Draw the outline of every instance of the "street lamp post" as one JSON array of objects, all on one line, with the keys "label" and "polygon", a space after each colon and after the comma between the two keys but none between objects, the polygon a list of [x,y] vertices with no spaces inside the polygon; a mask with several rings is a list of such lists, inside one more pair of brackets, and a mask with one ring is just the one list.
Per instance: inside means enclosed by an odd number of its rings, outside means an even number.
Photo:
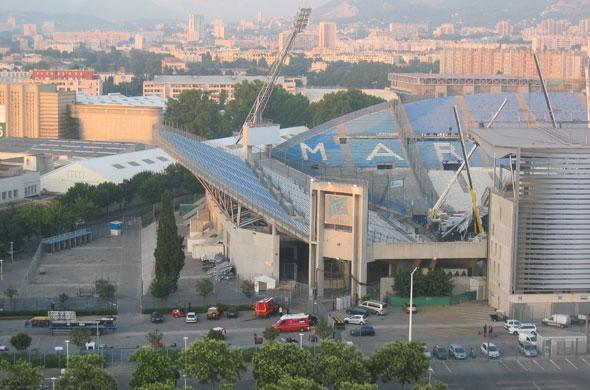
[{"label": "street lamp post", "polygon": [[304,333],[299,333],[300,341],[300,348],[302,348],[303,340]]},{"label": "street lamp post", "polygon": [[434,370],[433,371],[432,367],[429,367],[428,370],[428,384],[431,385],[431,377]]},{"label": "street lamp post", "polygon": [[414,273],[420,268],[416,267],[411,272],[410,288],[409,317],[409,322],[408,341],[411,342],[412,340],[412,330],[413,308],[413,287]]},{"label": "street lamp post", "polygon": [[14,242],[11,241],[10,244],[11,263],[15,262],[14,261]]},{"label": "street lamp post", "polygon": [[182,389],[186,389],[187,387],[187,377],[186,373],[187,367],[187,356],[186,354],[188,342],[188,337],[186,336],[183,337],[184,343],[184,350],[185,354],[184,359],[184,371],[183,375],[184,383],[184,388]]},{"label": "street lamp post", "polygon": [[50,380],[51,378],[52,386],[52,390],[55,390],[55,381],[58,379],[55,377],[51,377]]},{"label": "street lamp post", "polygon": [[70,340],[65,340],[66,346],[66,369],[70,368],[69,367],[69,346]]},{"label": "street lamp post", "polygon": [[3,280],[3,261],[5,260],[1,259],[0,260],[0,280]]}]

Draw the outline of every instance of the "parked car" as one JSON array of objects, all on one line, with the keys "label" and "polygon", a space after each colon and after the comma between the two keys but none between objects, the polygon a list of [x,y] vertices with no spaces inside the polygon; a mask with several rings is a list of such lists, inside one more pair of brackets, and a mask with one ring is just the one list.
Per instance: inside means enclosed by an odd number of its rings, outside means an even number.
[{"label": "parked car", "polygon": [[433,348],[432,353],[433,357],[434,357],[440,360],[447,360],[449,357],[449,353],[447,347],[439,345],[437,345]]},{"label": "parked car", "polygon": [[188,312],[186,315],[185,322],[188,323],[197,323],[198,321],[198,315],[194,312]]},{"label": "parked car", "polygon": [[278,303],[271,296],[270,298],[265,298],[257,301],[254,305],[255,316],[259,318],[267,318],[274,314],[278,312],[279,307]]},{"label": "parked car", "polygon": [[186,316],[186,312],[184,310],[180,309],[173,309],[170,314],[174,318],[182,318]]},{"label": "parked car", "polygon": [[239,317],[239,312],[237,308],[235,307],[229,307],[226,311],[226,317],[229,318],[235,318]]},{"label": "parked car", "polygon": [[222,335],[225,340],[226,334],[226,329],[222,327],[215,327],[210,329],[213,331],[217,332],[221,335]]},{"label": "parked car", "polygon": [[563,314],[554,314],[549,317],[542,320],[542,323],[547,326],[554,326],[562,328],[564,328],[570,325],[571,323],[571,318],[569,315]]},{"label": "parked car", "polygon": [[348,323],[352,324],[361,325],[365,325],[366,323],[366,317],[361,314],[358,314],[354,315],[348,316],[344,318],[344,323],[348,324]]},{"label": "parked car", "polygon": [[509,328],[514,327],[519,327],[521,324],[521,322],[517,320],[512,319],[508,319],[504,321],[504,329],[509,330]]},{"label": "parked car", "polygon": [[484,342],[483,344],[482,342],[480,349],[482,354],[490,358],[499,358],[500,356],[500,352],[498,348],[492,343]]},{"label": "parked car", "polygon": [[359,308],[360,307],[370,310],[369,311],[378,315],[385,315],[386,313],[386,309],[385,311],[386,304],[382,302],[374,301],[364,301],[359,304]]},{"label": "parked car", "polygon": [[518,348],[519,350],[524,356],[529,357],[536,357],[538,353],[535,345],[532,344],[528,342],[522,342],[524,343],[519,342],[518,344]]},{"label": "parked car", "polygon": [[517,334],[524,333],[536,333],[537,331],[536,325],[532,323],[524,323],[519,327],[517,328],[514,334],[519,335]]},{"label": "parked car", "polygon": [[432,356],[430,351],[429,350],[427,345],[425,344],[423,344],[423,353],[425,357],[429,360],[430,360]]},{"label": "parked car", "polygon": [[5,345],[0,345],[0,352],[8,352],[9,350],[9,348]]},{"label": "parked car", "polygon": [[217,320],[221,318],[222,312],[221,308],[217,306],[211,306],[213,307],[209,307],[207,313],[207,319],[210,320]]},{"label": "parked car", "polygon": [[[405,312],[409,314],[410,312],[410,306],[409,302],[406,302],[403,309]],[[417,313],[417,308],[415,303],[412,303],[412,313]]]},{"label": "parked car", "polygon": [[507,317],[505,313],[500,311],[496,311],[495,313],[491,314],[490,315],[490,319],[494,322],[502,322],[507,320]]},{"label": "parked car", "polygon": [[162,323],[164,320],[162,313],[156,311],[151,313],[150,318],[151,323]]},{"label": "parked car", "polygon": [[374,336],[375,334],[375,330],[373,326],[369,325],[363,325],[351,330],[350,334],[355,337],[360,336]]},{"label": "parked car", "polygon": [[359,315],[363,315],[366,317],[370,315],[371,313],[371,311],[370,311],[366,308],[358,306],[353,306],[346,309],[346,314]]},{"label": "parked car", "polygon": [[465,350],[462,345],[456,344],[451,344],[449,347],[449,352],[450,356],[457,360],[463,360],[467,358],[467,354]]},{"label": "parked car", "polygon": [[531,333],[523,332],[519,332],[518,335],[518,342],[521,343],[529,343],[536,346],[537,339],[537,335],[535,331],[535,333],[529,332]]}]

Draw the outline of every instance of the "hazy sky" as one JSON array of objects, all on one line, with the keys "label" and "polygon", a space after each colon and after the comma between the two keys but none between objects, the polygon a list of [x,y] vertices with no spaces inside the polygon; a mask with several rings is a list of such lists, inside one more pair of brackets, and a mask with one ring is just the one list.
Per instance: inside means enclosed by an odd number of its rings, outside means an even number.
[{"label": "hazy sky", "polygon": [[27,11],[32,11],[52,13],[67,13],[90,14],[111,20],[153,18],[182,17],[190,12],[204,13],[207,19],[220,17],[229,20],[236,20],[242,18],[254,18],[259,9],[266,15],[290,15],[295,13],[298,6],[307,6],[316,7],[328,1],[326,0],[0,0],[0,10]]}]

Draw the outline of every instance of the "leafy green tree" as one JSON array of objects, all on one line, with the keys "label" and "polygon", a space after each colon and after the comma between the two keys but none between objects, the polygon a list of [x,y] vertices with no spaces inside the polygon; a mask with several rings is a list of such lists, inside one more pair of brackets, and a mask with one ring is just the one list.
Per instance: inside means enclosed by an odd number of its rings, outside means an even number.
[{"label": "leafy green tree", "polygon": [[71,212],[77,218],[81,218],[87,220],[95,215],[98,211],[96,206],[93,201],[87,198],[77,197],[70,207]]},{"label": "leafy green tree", "polygon": [[375,352],[369,360],[369,365],[374,376],[385,383],[396,380],[403,386],[418,381],[427,370],[429,363],[423,352],[422,343],[418,342],[402,343],[404,342],[395,341],[386,344]]},{"label": "leafy green tree", "polygon": [[221,341],[225,340],[225,337],[222,331],[220,330],[210,329],[206,335],[203,337],[210,339],[217,340],[221,340]]},{"label": "leafy green tree", "polygon": [[173,362],[169,356],[159,353],[152,348],[141,348],[130,356],[130,361],[137,363],[135,370],[133,372],[131,380],[129,384],[133,389],[139,389],[148,384],[162,383],[175,385],[178,374]]},{"label": "leafy green tree", "polygon": [[69,298],[68,294],[64,292],[58,296],[59,303],[60,302],[62,305],[62,307],[65,307],[65,303]]},{"label": "leafy green tree", "polygon": [[316,126],[330,120],[355,111],[380,103],[384,102],[383,99],[368,95],[357,89],[348,89],[350,90],[326,94],[321,100],[310,105],[311,119],[308,126]]},{"label": "leafy green tree", "polygon": [[62,376],[56,381],[56,389],[61,390],[77,390],[81,389],[104,390],[111,390],[118,389],[118,385],[114,378],[105,372],[102,368],[106,360],[105,356],[98,354],[80,355],[70,356],[68,368]]},{"label": "leafy green tree", "polygon": [[145,384],[138,388],[135,389],[137,390],[176,390],[176,386],[172,383],[167,382],[169,383],[151,383]]},{"label": "leafy green tree", "polygon": [[322,320],[317,324],[316,328],[316,332],[319,338],[323,340],[325,340],[332,337],[333,333],[333,328],[330,324],[330,323],[324,320]]},{"label": "leafy green tree", "polygon": [[355,347],[347,345],[341,342],[331,341],[324,341],[316,350],[314,357],[315,366],[317,369],[315,376],[317,382],[329,388],[339,388],[340,383],[344,382],[357,383],[365,383],[371,381],[371,375],[360,351]]},{"label": "leafy green tree", "polygon": [[[446,273],[441,269],[436,269],[426,274],[422,274],[421,272],[416,272],[414,275],[414,296],[451,296],[454,285],[452,279],[452,275]],[[408,297],[410,293],[410,279],[411,269],[407,268],[399,271],[395,276],[394,290],[401,296]]]},{"label": "leafy green tree", "polygon": [[66,114],[64,118],[64,138],[69,139],[80,139],[80,126],[78,118],[74,117],[72,111],[72,106],[68,104]]},{"label": "leafy green tree", "polygon": [[230,349],[224,341],[203,338],[191,344],[187,350],[182,352],[181,358],[183,362],[186,362],[186,371],[189,376],[196,378],[199,382],[213,384],[221,381],[234,382],[240,378],[240,373],[244,369],[242,352],[238,349]]},{"label": "leafy green tree", "polygon": [[41,369],[38,367],[34,367],[30,362],[20,359],[13,364],[12,364],[5,360],[0,360],[0,370],[2,373],[2,378],[0,381],[1,389],[39,389],[43,381],[43,375]]},{"label": "leafy green tree", "polygon": [[159,329],[155,329],[155,330],[146,334],[146,338],[149,343],[152,347],[153,348],[159,348],[163,347],[163,339],[164,335],[163,334]]},{"label": "leafy green tree", "polygon": [[378,386],[375,384],[363,383],[363,384],[351,382],[343,382],[338,385],[338,386],[337,390],[378,390]]},{"label": "leafy green tree", "polygon": [[21,332],[11,338],[10,341],[11,345],[16,349],[21,351],[26,349],[30,347],[32,340],[32,339],[28,334]]},{"label": "leafy green tree", "polygon": [[195,285],[196,292],[205,299],[209,295],[214,291],[214,285],[212,281],[208,278],[202,278],[198,279]]},{"label": "leafy green tree", "polygon": [[165,120],[176,127],[184,129],[196,135],[207,139],[214,138],[218,138],[231,135],[231,131],[228,131],[224,118],[221,114],[217,103],[209,97],[209,95],[200,90],[188,90],[182,92],[177,99],[168,99],[165,116]]},{"label": "leafy green tree", "polygon": [[101,298],[106,300],[111,299],[115,296],[116,288],[114,284],[110,281],[106,279],[100,278],[95,281],[95,286],[96,294]]},{"label": "leafy green tree", "polygon": [[154,252],[155,260],[155,275],[156,283],[163,283],[161,286],[170,288],[170,291],[162,291],[169,294],[176,289],[177,283],[184,264],[183,238],[179,236],[175,219],[170,195],[167,192],[162,195],[162,205],[160,217],[158,224],[156,248]]},{"label": "leafy green tree", "polygon": [[141,182],[137,188],[137,192],[144,201],[154,204],[160,201],[166,189],[165,184],[162,179],[161,175],[157,174],[152,174],[147,177]]},{"label": "leafy green tree", "polygon": [[257,387],[261,387],[267,385],[277,384],[281,378],[288,377],[295,377],[312,378],[315,370],[314,364],[310,352],[290,343],[267,343],[253,356],[253,363],[254,367],[253,372]]},{"label": "leafy green tree", "polygon": [[264,339],[265,339],[272,342],[273,341],[279,336],[280,332],[276,329],[271,326],[268,327],[263,330],[263,335]]},{"label": "leafy green tree", "polygon": [[89,330],[83,329],[75,329],[70,332],[70,339],[73,344],[77,346],[81,349],[85,347],[85,344],[91,340],[91,335]]},{"label": "leafy green tree", "polygon": [[422,381],[418,384],[416,385],[411,389],[416,390],[448,390],[448,386],[442,382],[438,381],[434,384],[430,384],[426,381]]},{"label": "leafy green tree", "polygon": [[262,385],[263,386],[257,386],[258,389],[265,390],[327,390],[327,388],[309,379],[297,376],[293,377],[287,376],[289,377],[281,377],[275,385],[275,383]]},{"label": "leafy green tree", "polygon": [[9,287],[4,290],[4,295],[9,298],[11,308],[14,308],[14,300],[16,297],[18,293],[18,291],[14,286],[10,285]]},{"label": "leafy green tree", "polygon": [[246,297],[250,298],[254,295],[255,289],[254,283],[251,281],[247,280],[243,280],[241,283],[240,287],[241,291]]}]

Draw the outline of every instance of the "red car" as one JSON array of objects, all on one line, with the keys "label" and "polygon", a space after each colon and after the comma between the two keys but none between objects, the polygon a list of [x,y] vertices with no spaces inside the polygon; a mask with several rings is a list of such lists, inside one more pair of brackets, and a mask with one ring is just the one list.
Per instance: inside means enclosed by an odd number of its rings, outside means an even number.
[{"label": "red car", "polygon": [[185,312],[181,309],[173,309],[170,314],[171,314],[172,317],[177,318],[181,318],[186,317],[186,312]]}]

